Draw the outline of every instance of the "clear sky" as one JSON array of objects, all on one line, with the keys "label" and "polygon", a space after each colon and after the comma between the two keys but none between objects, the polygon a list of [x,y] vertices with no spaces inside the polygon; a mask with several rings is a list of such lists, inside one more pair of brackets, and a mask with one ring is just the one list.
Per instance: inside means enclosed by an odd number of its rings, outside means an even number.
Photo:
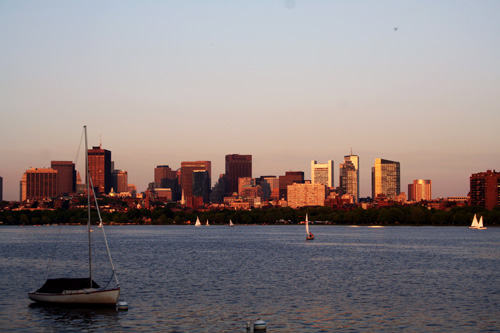
[{"label": "clear sky", "polygon": [[[51,160],[76,160],[83,125],[89,125],[89,145],[101,145],[111,151],[116,169],[128,170],[129,180],[142,192],[153,179],[155,165],[167,164],[176,170],[182,161],[212,160],[213,184],[219,174],[224,172],[224,155],[236,153],[253,155],[253,176],[282,175],[287,171],[303,171],[310,180],[310,160],[323,163],[332,158],[335,163],[335,185],[338,186],[338,166],[350,151],[360,156],[361,197],[371,195],[371,169],[377,157],[401,162],[401,191],[407,192],[407,185],[414,179],[432,179],[434,197],[468,195],[470,174],[500,167],[500,1],[382,1],[257,0],[239,1],[46,1],[0,0],[0,175],[4,180],[4,200],[18,200],[21,175],[31,167],[50,167]],[[83,150],[76,168],[82,171]]]}]

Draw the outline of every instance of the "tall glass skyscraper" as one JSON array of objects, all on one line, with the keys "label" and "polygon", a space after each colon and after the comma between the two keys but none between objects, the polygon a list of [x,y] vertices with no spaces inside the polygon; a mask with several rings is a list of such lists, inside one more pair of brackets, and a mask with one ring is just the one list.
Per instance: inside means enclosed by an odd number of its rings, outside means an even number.
[{"label": "tall glass skyscraper", "polygon": [[385,195],[389,199],[393,199],[400,194],[400,163],[393,161],[377,158],[376,157],[374,167],[372,167],[372,198],[374,199],[380,194]]},{"label": "tall glass skyscraper", "polygon": [[344,193],[349,194],[353,196],[355,202],[359,202],[359,156],[350,154],[352,155],[344,156],[344,163],[340,164],[339,169],[339,185],[342,189]]},{"label": "tall glass skyscraper", "polygon": [[334,160],[328,160],[327,163],[321,164],[317,163],[314,159],[311,163],[311,184],[320,184],[324,185],[328,187],[334,187]]}]

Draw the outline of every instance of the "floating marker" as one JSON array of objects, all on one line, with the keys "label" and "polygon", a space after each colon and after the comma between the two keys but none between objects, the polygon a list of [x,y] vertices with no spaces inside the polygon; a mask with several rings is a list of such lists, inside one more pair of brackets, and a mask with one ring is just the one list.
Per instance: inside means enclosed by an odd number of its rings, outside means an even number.
[{"label": "floating marker", "polygon": [[257,331],[266,331],[267,327],[267,326],[266,322],[260,319],[254,322],[254,332]]},{"label": "floating marker", "polygon": [[128,303],[125,301],[120,300],[120,301],[117,302],[117,306],[118,310],[128,310]]}]

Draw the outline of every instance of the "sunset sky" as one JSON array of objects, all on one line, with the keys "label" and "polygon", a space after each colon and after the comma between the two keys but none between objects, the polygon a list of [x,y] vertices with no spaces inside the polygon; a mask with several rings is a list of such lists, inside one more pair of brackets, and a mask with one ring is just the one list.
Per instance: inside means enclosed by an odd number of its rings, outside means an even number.
[{"label": "sunset sky", "polygon": [[89,144],[111,150],[116,169],[128,170],[129,180],[142,192],[153,179],[155,165],[167,164],[176,170],[182,161],[212,160],[212,185],[224,170],[224,155],[236,153],[253,155],[253,176],[282,175],[287,171],[303,171],[310,180],[310,162],[315,159],[321,164],[332,158],[335,164],[335,185],[338,186],[338,166],[351,151],[360,156],[361,197],[371,196],[371,169],[377,157],[401,162],[401,191],[407,192],[407,185],[414,179],[432,179],[434,197],[468,195],[470,174],[500,167],[500,1],[302,1],[298,0],[198,1],[44,1],[0,0],[0,174],[4,183],[4,200],[19,200],[19,183],[24,172],[31,167],[50,167],[51,160],[77,160],[77,169],[83,173],[83,150],[78,154],[83,125],[89,126]]}]

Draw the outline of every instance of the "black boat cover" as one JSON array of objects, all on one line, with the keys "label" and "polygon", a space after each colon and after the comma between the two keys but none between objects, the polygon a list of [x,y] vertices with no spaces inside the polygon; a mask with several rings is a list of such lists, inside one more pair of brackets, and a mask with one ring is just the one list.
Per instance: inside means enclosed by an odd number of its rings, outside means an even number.
[{"label": "black boat cover", "polygon": [[[61,293],[65,290],[76,290],[85,289],[90,287],[90,278],[59,278],[57,279],[47,279],[43,286],[36,291],[38,293]],[[101,287],[94,281],[92,281],[92,287],[97,289]]]}]

